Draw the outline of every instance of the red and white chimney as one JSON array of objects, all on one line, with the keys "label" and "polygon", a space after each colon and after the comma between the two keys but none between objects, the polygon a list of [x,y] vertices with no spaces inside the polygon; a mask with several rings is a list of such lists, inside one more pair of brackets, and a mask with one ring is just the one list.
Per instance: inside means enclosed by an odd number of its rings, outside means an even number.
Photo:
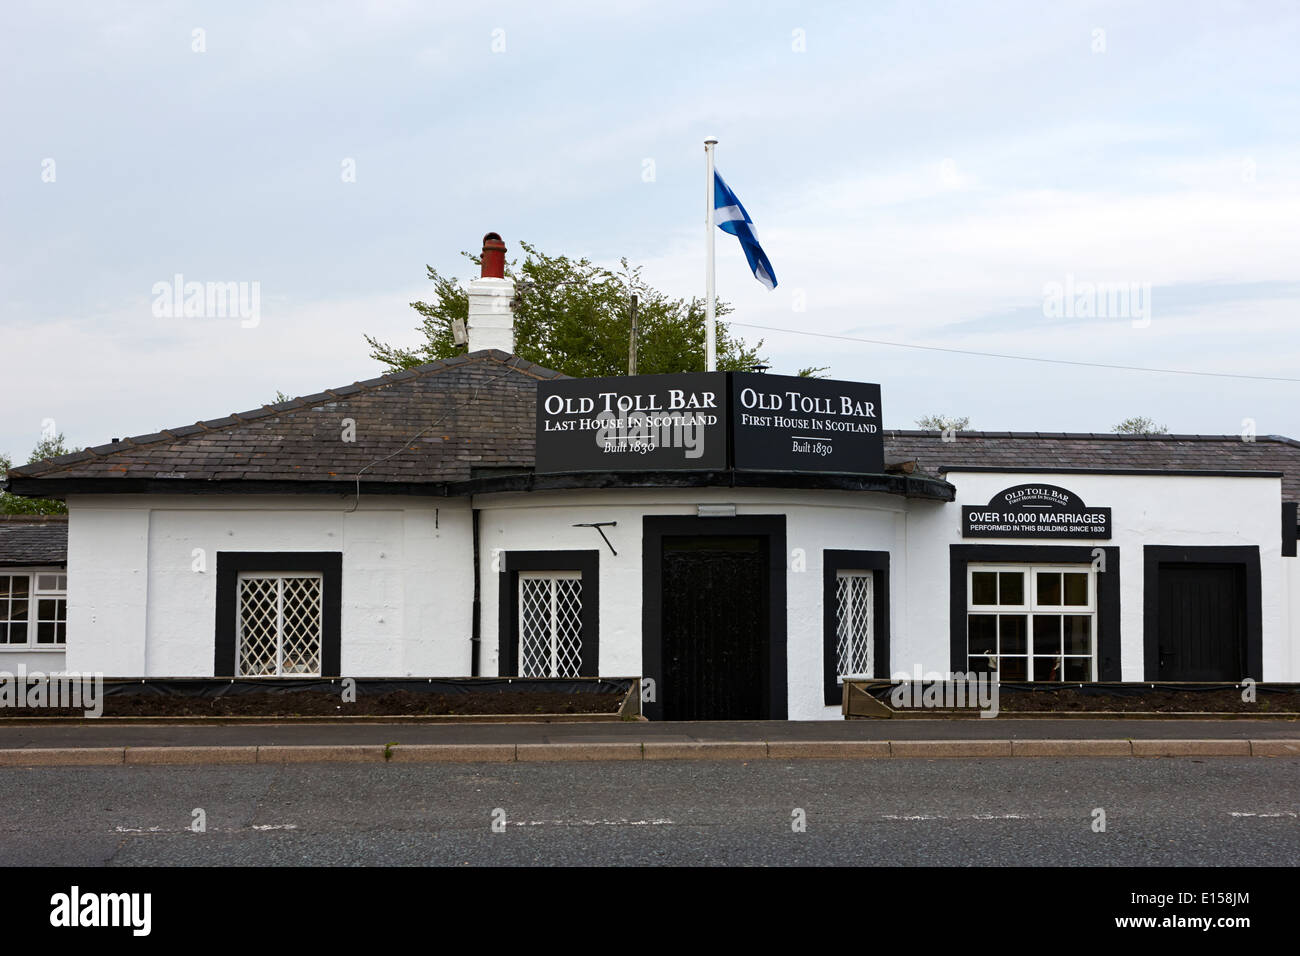
[{"label": "red and white chimney", "polygon": [[505,277],[505,244],[498,234],[489,232],[484,238],[481,259],[482,264],[481,277],[470,282],[468,289],[468,321],[467,326],[468,352],[495,349],[514,354],[514,316],[510,305],[515,293],[514,283]]}]

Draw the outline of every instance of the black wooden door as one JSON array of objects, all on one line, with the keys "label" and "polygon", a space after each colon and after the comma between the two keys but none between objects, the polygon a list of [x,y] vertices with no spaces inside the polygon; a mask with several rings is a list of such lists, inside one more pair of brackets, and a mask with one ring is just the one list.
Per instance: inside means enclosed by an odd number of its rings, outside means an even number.
[{"label": "black wooden door", "polygon": [[741,536],[664,538],[662,560],[662,694],[664,719],[675,720],[710,719],[762,719],[768,717],[769,651],[768,560],[766,538]]},{"label": "black wooden door", "polygon": [[1160,564],[1158,573],[1159,629],[1158,652],[1158,679],[1174,681],[1237,681],[1245,677],[1245,592],[1244,569],[1239,565],[1185,564]]}]

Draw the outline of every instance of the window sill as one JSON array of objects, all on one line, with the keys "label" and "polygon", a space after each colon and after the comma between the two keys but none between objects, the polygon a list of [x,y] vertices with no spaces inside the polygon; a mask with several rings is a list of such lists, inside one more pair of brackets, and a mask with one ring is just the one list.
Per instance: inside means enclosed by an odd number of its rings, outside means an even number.
[{"label": "window sill", "polygon": [[65,653],[67,648],[66,645],[44,645],[40,646],[6,645],[0,646],[0,655],[7,653]]}]

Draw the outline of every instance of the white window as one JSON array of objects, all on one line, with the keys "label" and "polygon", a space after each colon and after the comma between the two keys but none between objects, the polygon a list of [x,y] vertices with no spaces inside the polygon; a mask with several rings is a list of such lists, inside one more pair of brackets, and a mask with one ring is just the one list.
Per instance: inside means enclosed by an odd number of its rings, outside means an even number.
[{"label": "white window", "polygon": [[1096,681],[1096,578],[1089,565],[973,565],[968,565],[968,671],[993,674],[1002,681]]},{"label": "white window", "polygon": [[322,643],[322,574],[307,572],[248,572],[239,575],[238,584],[239,605],[237,626],[238,676],[319,676],[321,671]]},{"label": "white window", "polygon": [[520,677],[576,677],[580,675],[582,650],[581,631],[582,585],[580,571],[530,571],[518,573],[519,642],[518,655]]},{"label": "white window", "polygon": [[0,648],[62,648],[66,646],[67,577],[63,569],[30,569],[18,570],[0,569]]},{"label": "white window", "polygon": [[873,673],[874,613],[873,572],[869,570],[838,570],[836,575],[837,673],[840,679],[871,677]]}]

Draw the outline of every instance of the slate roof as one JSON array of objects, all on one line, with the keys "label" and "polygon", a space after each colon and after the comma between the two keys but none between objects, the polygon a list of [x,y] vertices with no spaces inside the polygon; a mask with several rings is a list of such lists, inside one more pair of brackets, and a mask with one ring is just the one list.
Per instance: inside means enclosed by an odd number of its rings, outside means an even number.
[{"label": "slate roof", "polygon": [[1252,442],[1243,441],[1239,435],[1120,435],[1114,434],[958,431],[955,442],[943,442],[940,432],[908,430],[885,431],[886,461],[916,460],[921,471],[937,476],[949,469],[974,468],[1010,468],[1248,472],[1282,472],[1282,499],[1300,501],[1300,441],[1280,436],[1259,436]]},{"label": "slate roof", "polygon": [[66,566],[68,528],[67,515],[0,515],[0,567],[29,566]]},{"label": "slate roof", "polygon": [[[366,483],[422,483],[467,480],[472,469],[529,468],[534,463],[536,382],[565,376],[498,350],[483,350],[230,416],[135,437],[12,469],[12,478],[69,479],[166,479],[296,481],[354,481],[359,472]],[[344,441],[345,419],[355,421],[355,441]]]},{"label": "slate roof", "polygon": [[[166,480],[319,483],[352,485],[359,473],[365,484],[393,487],[457,482],[487,475],[529,471],[534,463],[536,382],[566,376],[501,351],[483,350],[258,409],[151,434],[12,469],[9,475],[24,485],[19,493],[59,494],[58,485],[44,485],[45,480],[144,479],[150,492],[166,490]],[[1266,435],[1247,443],[1236,435],[1137,435],[962,431],[954,442],[943,442],[939,432],[900,430],[884,432],[886,462],[915,461],[921,476],[940,477],[949,468],[986,468],[1281,472],[1283,500],[1300,501],[1300,441]],[[355,442],[343,442],[344,419],[355,421]]]}]

